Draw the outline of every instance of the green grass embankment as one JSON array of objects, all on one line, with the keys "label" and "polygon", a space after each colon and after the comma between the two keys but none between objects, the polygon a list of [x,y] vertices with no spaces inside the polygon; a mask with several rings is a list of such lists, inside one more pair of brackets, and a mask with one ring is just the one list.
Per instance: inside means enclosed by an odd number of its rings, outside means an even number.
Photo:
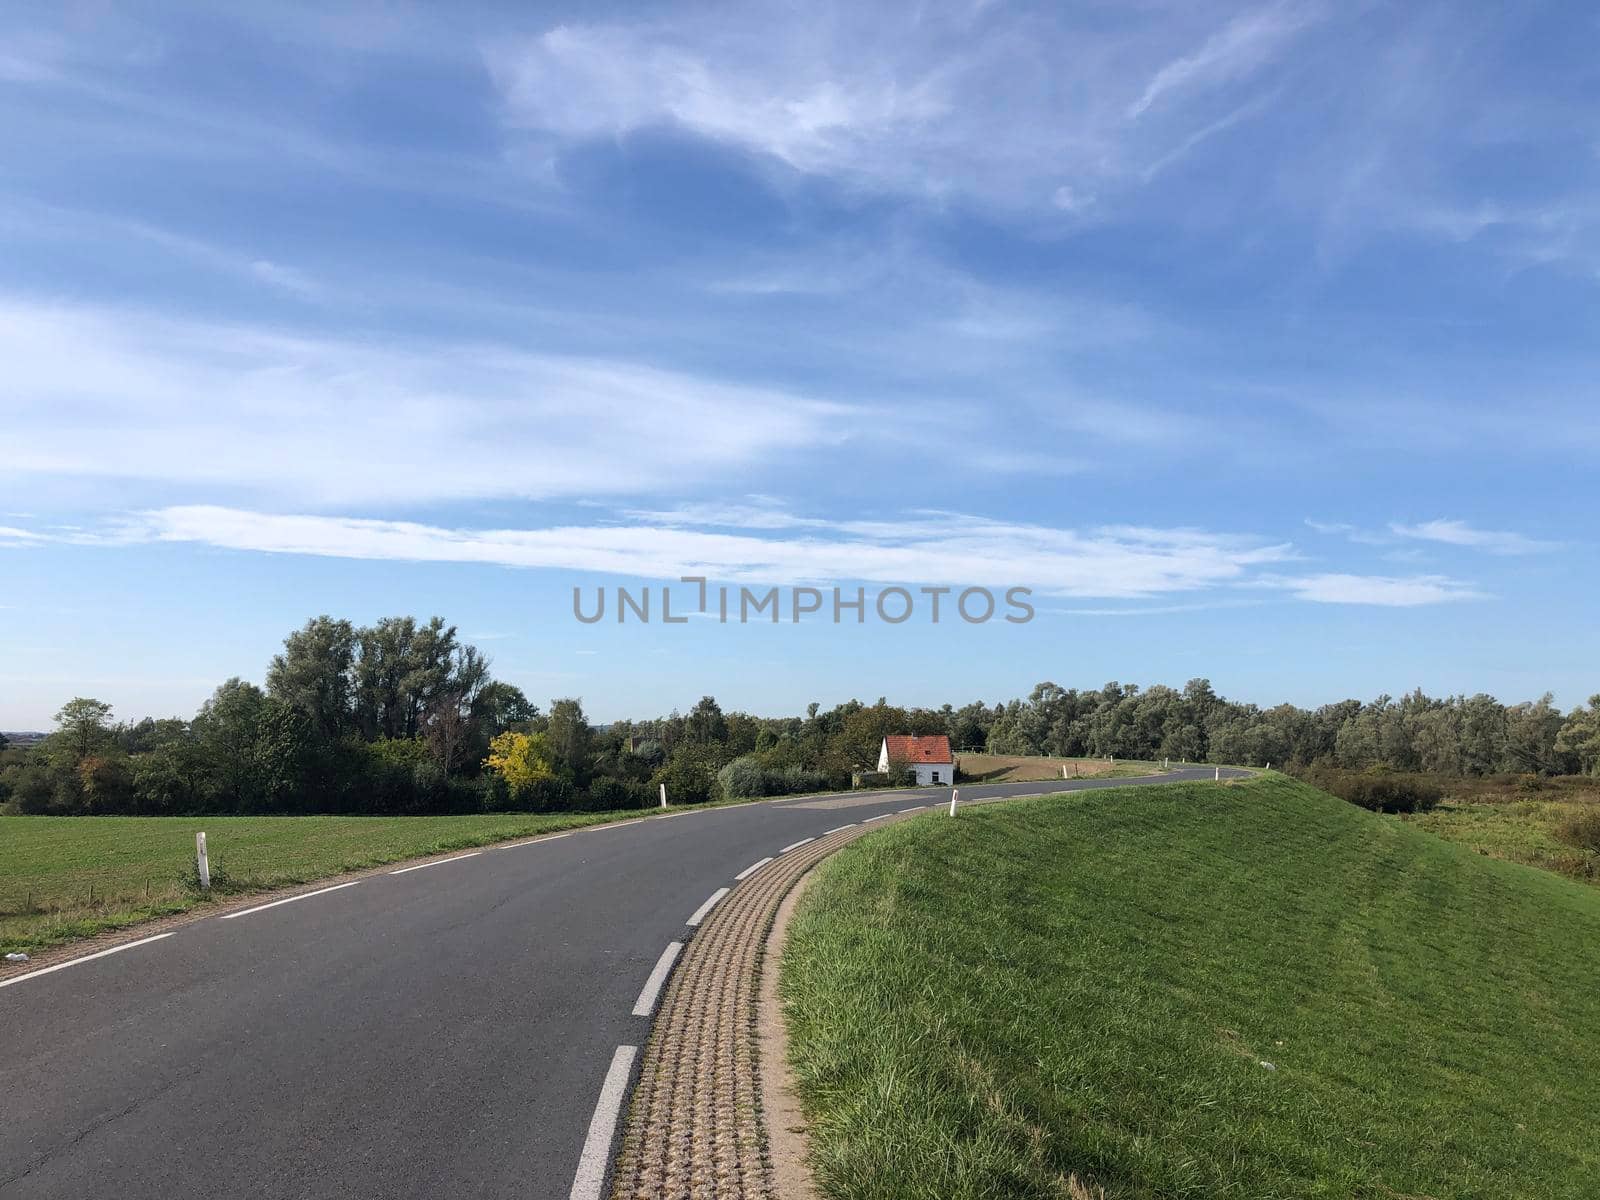
[{"label": "green grass embankment", "polygon": [[918,818],[874,833],[828,861],[797,912],[783,962],[782,991],[818,1177],[826,1197],[894,1200],[1064,1196],[1153,1197],[1595,1197],[1600,1169],[1600,891],[1524,867],[1490,859],[1391,819],[1367,813],[1281,776],[1232,785],[1188,784],[1091,791]]}]

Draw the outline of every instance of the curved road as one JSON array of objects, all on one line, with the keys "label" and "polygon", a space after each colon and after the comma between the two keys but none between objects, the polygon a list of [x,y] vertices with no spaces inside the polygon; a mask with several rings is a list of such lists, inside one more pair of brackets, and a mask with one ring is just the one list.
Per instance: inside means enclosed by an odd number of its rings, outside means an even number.
[{"label": "curved road", "polygon": [[[620,1046],[643,1046],[654,1001],[647,985],[669,945],[693,934],[685,921],[744,869],[794,843],[866,818],[948,801],[949,788],[788,799],[699,811],[484,850],[278,904],[199,920],[160,938],[35,976],[0,976],[0,1198],[345,1197],[555,1197],[596,1195],[611,1144],[601,1085]],[[1125,785],[1135,780],[1113,779],[961,787],[963,800]],[[1211,779],[1206,768],[1169,772],[1162,781]]]}]

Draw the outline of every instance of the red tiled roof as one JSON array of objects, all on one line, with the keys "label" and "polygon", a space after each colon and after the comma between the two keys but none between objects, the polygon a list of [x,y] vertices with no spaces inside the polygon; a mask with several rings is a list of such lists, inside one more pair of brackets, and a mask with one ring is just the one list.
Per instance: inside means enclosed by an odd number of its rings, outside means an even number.
[{"label": "red tiled roof", "polygon": [[919,763],[952,763],[953,759],[948,737],[944,735],[914,736],[907,735],[890,735],[886,739],[890,762]]}]

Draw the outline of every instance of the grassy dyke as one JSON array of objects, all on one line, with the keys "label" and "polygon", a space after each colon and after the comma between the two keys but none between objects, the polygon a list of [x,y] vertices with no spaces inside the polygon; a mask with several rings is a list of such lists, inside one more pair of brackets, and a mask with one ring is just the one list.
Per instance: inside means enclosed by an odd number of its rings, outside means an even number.
[{"label": "grassy dyke", "polygon": [[1488,858],[1277,776],[1236,783],[1130,787],[971,809],[956,820],[929,815],[874,833],[828,861],[795,917],[781,972],[792,1053],[823,1194],[832,1198],[1116,1197],[1591,1197],[1600,1174],[1600,995],[1600,893],[1558,877]]},{"label": "grassy dyke", "polygon": [[607,813],[504,814],[391,817],[337,816],[189,817],[88,817],[0,816],[0,952],[32,951],[209,903],[184,881],[193,871],[195,832],[205,830],[216,891],[222,895],[267,890],[417,857],[616,820],[650,815],[650,810]]}]

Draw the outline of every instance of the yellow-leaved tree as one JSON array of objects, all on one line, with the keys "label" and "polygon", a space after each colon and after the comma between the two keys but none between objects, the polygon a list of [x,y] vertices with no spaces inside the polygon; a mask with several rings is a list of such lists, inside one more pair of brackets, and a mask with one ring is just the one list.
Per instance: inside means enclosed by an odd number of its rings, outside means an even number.
[{"label": "yellow-leaved tree", "polygon": [[508,731],[498,735],[491,740],[485,766],[501,775],[513,795],[522,792],[540,781],[554,777],[554,758],[547,735],[543,733],[525,733]]}]

